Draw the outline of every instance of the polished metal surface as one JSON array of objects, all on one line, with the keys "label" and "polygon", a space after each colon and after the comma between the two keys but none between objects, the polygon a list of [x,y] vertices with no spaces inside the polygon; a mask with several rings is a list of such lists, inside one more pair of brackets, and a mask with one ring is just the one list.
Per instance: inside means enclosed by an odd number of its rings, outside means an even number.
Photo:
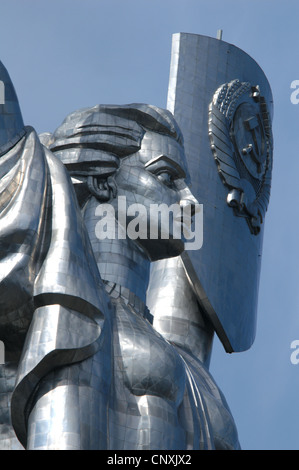
[{"label": "polished metal surface", "polygon": [[[270,193],[273,147],[271,129],[273,101],[270,87],[264,73],[257,63],[242,50],[221,40],[194,34],[180,33],[173,36],[167,108],[173,113],[183,133],[186,157],[191,178],[191,189],[196,198],[204,206],[203,245],[200,250],[184,252],[182,258],[186,273],[196,293],[201,309],[209,319],[227,351],[242,351],[250,348],[255,338],[256,318],[264,223]],[[155,303],[156,292],[149,292],[149,304],[152,311],[161,311],[160,305]],[[150,289],[155,289],[160,267],[158,262],[153,268]],[[175,301],[169,298],[170,307]],[[168,269],[172,270],[172,261]]]},{"label": "polished metal surface", "polygon": [[[258,66],[251,74],[252,60],[247,59],[228,73],[221,74],[214,64],[223,57],[222,42],[192,35],[175,36],[168,102],[169,111],[145,104],[99,105],[72,112],[54,132],[37,136],[33,128],[23,126],[15,94],[13,98],[13,112],[8,121],[6,103],[0,105],[0,116],[9,132],[0,135],[0,290],[1,296],[0,339],[5,345],[5,364],[0,364],[0,449],[57,450],[190,450],[239,449],[238,433],[226,400],[209,371],[214,331],[218,333],[226,348],[242,349],[251,342],[254,319],[252,308],[257,296],[258,266],[254,257],[260,250],[264,215],[269,197],[271,166],[271,145],[268,89]],[[198,251],[186,251],[186,227],[204,201],[206,244]],[[210,82],[202,88],[196,74],[189,80],[184,73],[196,67],[199,42],[205,65],[209,50],[213,66],[203,66],[203,74]],[[153,216],[153,210],[161,204],[182,209],[172,220]],[[238,161],[222,147],[230,139],[240,153]],[[0,82],[8,89],[7,71],[0,67]],[[219,129],[224,132],[229,122],[231,133],[219,143]],[[237,286],[242,304],[237,322],[234,309],[238,305]],[[194,105],[194,116],[188,116],[187,109],[199,99],[200,109]],[[243,290],[243,270],[250,280]],[[238,172],[242,161],[249,175]],[[216,311],[207,308],[216,299]],[[205,287],[208,298],[201,297]],[[188,208],[188,222],[183,218]],[[249,257],[245,263],[243,249]],[[198,160],[199,141],[202,145]]]}]

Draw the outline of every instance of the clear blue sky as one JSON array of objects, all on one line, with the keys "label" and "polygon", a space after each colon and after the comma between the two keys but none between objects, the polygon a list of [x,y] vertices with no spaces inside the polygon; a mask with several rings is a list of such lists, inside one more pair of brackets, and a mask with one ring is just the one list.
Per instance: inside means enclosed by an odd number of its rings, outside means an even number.
[{"label": "clear blue sky", "polygon": [[299,2],[295,0],[147,0],[0,0],[0,59],[7,67],[17,90],[25,122],[35,127],[38,132],[53,131],[68,113],[78,108],[103,103],[117,103],[144,102],[164,107],[166,103],[172,34],[179,32],[196,33],[215,37],[218,29],[223,29],[223,40],[238,46],[252,56],[264,70],[270,82],[274,97],[274,122],[273,129],[275,141],[272,195],[266,222],[258,314],[258,329],[255,343],[249,351],[228,356],[216,339],[211,370],[226,397],[235,419],[243,449],[299,449],[299,367],[290,363],[291,342],[299,338],[299,244],[299,183],[299,106],[291,103],[291,81],[299,79]]}]

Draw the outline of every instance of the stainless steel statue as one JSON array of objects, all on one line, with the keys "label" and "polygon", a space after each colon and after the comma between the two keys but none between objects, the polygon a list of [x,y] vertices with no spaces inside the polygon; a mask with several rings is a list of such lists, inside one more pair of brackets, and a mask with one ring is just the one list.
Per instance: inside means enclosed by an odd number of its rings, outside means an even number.
[{"label": "stainless steel statue", "polygon": [[[147,227],[154,231],[163,232],[162,219],[151,220],[149,207],[162,201],[169,207],[176,203],[184,206],[197,204],[184,181],[188,173],[182,142],[182,135],[170,112],[139,103],[125,106],[97,106],[71,113],[48,140],[48,145],[67,167],[73,180],[81,207],[83,218],[89,234],[101,277],[105,284],[113,306],[112,326],[113,334],[113,375],[108,407],[109,423],[108,449],[179,449],[238,448],[238,441],[235,426],[225,401],[213,380],[194,350],[176,347],[167,341],[152,327],[152,317],[145,304],[150,271],[151,261],[176,256],[183,251],[182,240],[170,236],[166,239],[145,237],[124,237],[131,219],[128,208],[138,204],[138,209],[146,208]],[[99,221],[98,214],[101,203],[105,206],[108,231],[104,237],[99,236],[97,225]],[[120,210],[119,200],[125,201],[126,206]],[[190,294],[190,302],[195,301]]]},{"label": "stainless steel statue", "polygon": [[[226,324],[223,315],[235,306],[231,303],[219,311],[206,308],[215,301],[205,290],[211,286],[205,259],[215,240],[203,240],[208,246],[203,256],[204,266],[198,266],[198,252],[186,251],[185,212],[195,215],[198,204],[207,187],[199,188],[196,182],[202,167],[206,179],[212,173],[222,222],[229,229],[231,222],[256,257],[261,246],[261,225],[268,196],[271,172],[271,131],[267,102],[259,99],[265,88],[244,86],[246,96],[240,92],[246,77],[232,77],[227,85],[221,83],[205,98],[210,104],[210,153],[201,156],[198,169],[191,146],[197,147],[197,120],[189,119],[191,138],[188,132],[186,110],[190,103],[178,87],[176,92],[178,125],[171,112],[146,104],[116,105],[101,105],[72,112],[54,133],[37,137],[33,129],[23,126],[15,94],[13,99],[17,117],[8,138],[4,136],[2,144],[2,206],[0,230],[3,314],[0,318],[0,336],[7,348],[7,363],[0,367],[3,401],[0,405],[0,444],[1,448],[51,449],[166,450],[239,449],[237,430],[226,401],[208,370],[215,329],[226,348],[244,349],[245,339],[239,345],[234,342],[237,336],[231,325],[232,315]],[[237,165],[231,145],[225,161],[219,132],[230,130],[225,120],[214,132],[212,103],[228,103],[236,90],[234,113],[238,113],[232,134],[236,148],[244,148],[249,156],[237,186],[230,186],[225,165]],[[152,217],[152,209],[163,203],[167,208],[177,206],[183,211],[173,216],[172,225],[162,217]],[[254,262],[248,267],[241,256],[241,266],[257,281],[258,271]],[[208,118],[200,130],[204,144],[209,137]],[[208,226],[214,238],[215,229],[208,209]],[[180,127],[186,128],[187,143],[185,156],[184,139]],[[236,178],[244,157],[233,172]],[[230,249],[232,253],[241,249],[241,244]],[[7,102],[0,109],[5,118]],[[190,179],[195,191],[188,189]],[[188,60],[188,46],[183,50]],[[210,272],[217,273],[217,263]],[[221,278],[214,277],[217,286]]]}]

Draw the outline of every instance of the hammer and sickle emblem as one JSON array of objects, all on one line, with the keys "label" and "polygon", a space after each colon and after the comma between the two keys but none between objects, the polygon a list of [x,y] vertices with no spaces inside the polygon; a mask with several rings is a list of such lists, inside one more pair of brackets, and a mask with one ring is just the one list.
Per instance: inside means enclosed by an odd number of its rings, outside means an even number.
[{"label": "hammer and sickle emblem", "polygon": [[253,101],[247,100],[240,104],[236,110],[233,120],[232,135],[233,141],[238,152],[245,166],[249,172],[254,178],[259,179],[262,177],[264,171],[267,158],[267,149],[265,132],[261,114],[260,104],[252,100]]},{"label": "hammer and sickle emblem", "polygon": [[250,155],[257,167],[257,172],[260,173],[262,172],[262,165],[265,161],[266,157],[265,148],[265,137],[262,123],[259,115],[255,115],[244,120],[244,126],[247,132],[248,137],[250,142],[242,151],[243,155]]},{"label": "hammer and sickle emblem", "polygon": [[246,218],[251,231],[254,235],[258,234],[268,205],[271,185],[272,159],[273,144],[272,139],[271,117],[268,111],[266,99],[261,93],[259,85],[254,86],[249,82],[243,82],[236,79],[220,86],[215,93],[209,109],[209,133],[212,153],[217,164],[217,168],[223,182],[228,187],[227,204],[234,209],[235,214]]}]

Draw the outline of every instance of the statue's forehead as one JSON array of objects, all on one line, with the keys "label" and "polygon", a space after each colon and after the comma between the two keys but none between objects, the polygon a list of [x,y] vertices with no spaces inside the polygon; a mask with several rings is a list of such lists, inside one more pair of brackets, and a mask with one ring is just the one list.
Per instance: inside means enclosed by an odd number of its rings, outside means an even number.
[{"label": "statue's forehead", "polygon": [[157,161],[161,157],[165,156],[168,160],[173,162],[174,166],[182,168],[183,172],[188,175],[187,161],[186,160],[184,149],[180,143],[175,139],[169,136],[163,134],[147,131],[144,135],[139,153],[140,161],[147,166],[152,162]]},{"label": "statue's forehead", "polygon": [[[70,145],[74,139],[74,144],[79,142],[82,146],[86,140],[89,144],[92,142],[102,144],[108,143],[112,145],[120,143],[122,148],[127,146],[132,152],[122,155],[128,165],[128,158],[132,164],[137,165],[141,164],[147,166],[151,160],[156,161],[159,157],[164,156],[168,162],[172,162],[175,167],[183,171],[178,171],[189,179],[186,159],[183,146],[173,137],[164,133],[148,130],[137,121],[120,116],[116,116],[104,113],[98,105],[92,108],[85,108],[71,113],[54,133],[54,147],[58,145]],[[141,147],[138,152],[139,145]]]}]

